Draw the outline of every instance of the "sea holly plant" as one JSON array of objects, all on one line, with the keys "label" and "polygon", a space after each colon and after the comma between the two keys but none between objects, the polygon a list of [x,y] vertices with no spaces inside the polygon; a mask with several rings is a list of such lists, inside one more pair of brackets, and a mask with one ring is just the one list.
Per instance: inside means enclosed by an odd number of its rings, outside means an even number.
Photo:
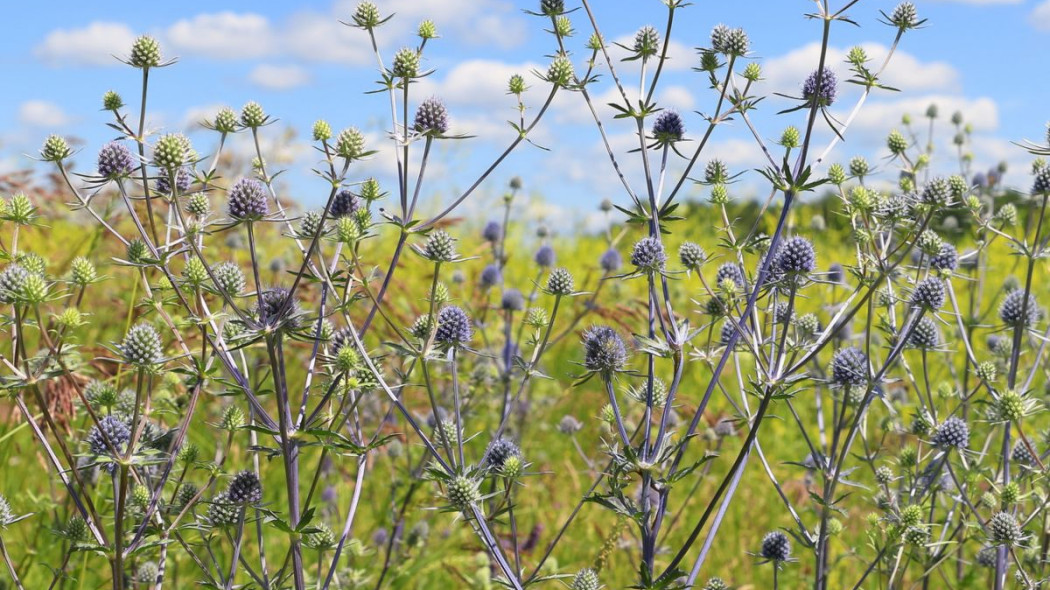
[{"label": "sea holly plant", "polygon": [[[957,210],[976,215],[979,245],[986,250],[991,234],[1008,240],[1032,262],[1034,242],[1045,244],[1041,206],[1032,207],[1035,238],[1013,239],[982,219],[989,196],[971,177],[963,151],[968,141],[961,113],[953,116],[962,174],[948,177],[931,176],[932,136],[922,151],[900,131],[892,131],[887,144],[901,170],[899,185],[887,193],[864,184],[872,169],[863,157],[854,158],[847,169],[825,163],[871,93],[895,91],[879,79],[905,34],[924,25],[912,3],[903,3],[881,18],[895,36],[884,61],[873,65],[862,47],[849,50],[846,63],[852,75],[841,82],[827,51],[835,30],[864,8],[862,3],[817,2],[817,12],[805,16],[823,23],[819,55],[798,96],[780,95],[795,103],[777,114],[795,118],[781,136],[779,155],[750,118],[761,105],[761,63],[752,59],[752,44],[745,31],[718,24],[699,53],[699,72],[707,77],[714,100],[687,150],[685,130],[696,125],[655,102],[677,13],[687,5],[668,1],[666,29],[640,28],[624,60],[640,62],[636,92],[611,54],[600,28],[601,14],[586,0],[581,5],[593,33],[586,47],[586,71],[572,80],[578,95],[587,104],[624,190],[626,222],[644,228],[630,255],[633,270],[617,278],[641,281],[647,297],[648,320],[631,327],[633,347],[610,326],[595,326],[582,334],[582,366],[603,386],[609,402],[603,415],[611,427],[605,438],[609,460],[584,499],[610,509],[636,527],[637,588],[698,587],[711,548],[748,465],[757,456],[785,509],[787,530],[812,561],[812,587],[860,587],[874,570],[886,575],[891,587],[904,579],[901,564],[922,563],[925,586],[954,543],[962,545],[972,525],[984,529],[986,520],[969,499],[977,472],[967,456],[970,435],[963,415],[979,394],[994,408],[1010,398],[986,379],[975,390],[972,376],[980,366],[970,344],[978,321],[979,298],[966,321],[952,289],[960,255],[936,233]],[[890,450],[871,438],[870,424],[880,405],[888,411],[883,424],[892,427],[900,405],[890,402],[885,389],[900,386],[901,374],[925,393],[916,397],[928,430],[915,433],[932,444],[908,466],[924,473],[891,491],[887,485],[897,476],[881,471],[886,522],[895,522],[905,501],[914,514],[905,525],[883,525],[885,536],[872,538],[870,564],[858,580],[830,580],[842,548],[834,545],[851,490],[863,489],[855,457],[872,466]],[[729,214],[731,174],[714,152],[698,181],[692,173],[721,125],[730,120],[744,123],[767,166],[759,171],[771,187],[765,207],[780,213],[771,235],[760,234],[758,222],[741,232]],[[788,223],[801,195],[829,189],[838,194],[856,244],[854,264],[836,261],[837,270],[821,273],[818,248]],[[669,242],[684,218],[681,189],[691,180],[709,191],[712,207],[721,214],[727,260],[707,279],[709,255],[696,243],[681,243],[678,269],[668,265]],[[787,414],[809,451],[802,465],[817,477],[805,503],[790,499],[758,437],[773,410]],[[729,455],[715,489],[687,484],[685,475],[710,466],[698,428],[713,409],[714,393],[725,395],[734,419],[747,433],[739,449]],[[931,391],[928,355],[950,352],[941,343],[941,328],[960,331],[967,350],[961,382],[960,404],[938,412]],[[607,138],[611,127],[600,115],[589,88],[597,83],[596,71],[610,77],[615,116],[636,137],[641,176],[629,177]],[[1011,327],[1008,388],[1012,389],[1027,329],[1041,319],[1029,285],[1008,294],[999,316]],[[700,311],[711,317],[697,327],[677,303],[673,288],[695,276],[707,300]],[[831,320],[798,313],[809,294],[850,285],[851,293],[822,310]],[[787,560],[789,541],[783,532],[767,535],[761,553],[775,564],[773,585]],[[966,476],[949,492],[932,483],[953,470],[951,450],[957,448]],[[843,121],[830,108],[840,107],[843,81],[861,87],[860,96]],[[1007,418],[996,480],[1010,484],[1010,424]],[[683,374],[710,367],[695,398],[682,398]],[[564,58],[572,58],[558,13],[542,12],[551,22]],[[1007,548],[997,549],[996,586],[1002,586]],[[684,159],[684,173],[668,178],[670,156]],[[670,427],[676,405],[688,408],[692,418]],[[625,412],[619,401],[624,394],[641,402],[639,412]],[[921,353],[919,374],[912,368],[911,349]],[[865,324],[860,336],[850,335],[856,319]],[[821,149],[816,138],[830,132],[831,140]],[[1007,416],[1024,414],[1015,400]],[[718,338],[701,340],[704,331],[716,331]],[[567,530],[577,514],[575,510],[561,528]],[[1019,579],[1029,580],[1019,559]],[[1043,185],[1037,170],[1036,196]],[[679,524],[684,532],[664,529]]]},{"label": "sea holly plant", "polygon": [[[570,271],[554,267],[554,251],[545,244],[535,258],[537,273],[528,300],[506,280],[486,278],[499,297],[471,299],[469,310],[454,304],[446,280],[464,260],[453,237],[438,227],[489,178],[512,151],[523,145],[571,74],[557,58],[538,81],[548,95],[538,109],[528,109],[522,76],[508,82],[520,114],[516,137],[444,211],[421,214],[433,143],[462,139],[440,97],[417,97],[413,91],[426,75],[427,43],[439,37],[432,21],[421,23],[417,43],[385,57],[376,49],[380,96],[390,98],[389,136],[397,178],[390,208],[376,205],[389,195],[374,178],[358,178],[354,165],[377,154],[353,126],[336,133],[321,119],[313,126],[312,137],[320,157],[316,176],[330,188],[322,209],[294,216],[281,199],[281,187],[260,146],[275,118],[253,101],[237,112],[225,107],[205,124],[219,139],[213,154],[200,153],[184,135],[145,128],[150,77],[175,64],[151,36],[137,38],[125,62],[142,73],[139,110],[133,113],[115,91],[102,99],[118,138],[99,149],[96,169],[75,181],[71,167],[78,154],[58,135],[48,137],[39,155],[65,180],[75,210],[85,212],[122,251],[113,258],[133,292],[127,334],[96,362],[114,369],[90,376],[75,333],[85,317],[73,307],[48,320],[47,309],[68,300],[87,306],[91,291],[103,278],[85,258],[74,261],[71,281],[51,276],[38,259],[17,249],[19,229],[37,223],[36,212],[23,196],[3,208],[14,230],[2,276],[4,304],[10,306],[13,349],[5,384],[76,506],[76,517],[90,533],[90,550],[109,560],[113,588],[173,586],[184,556],[198,568],[196,579],[210,587],[361,587],[360,572],[343,570],[344,554],[359,562],[352,533],[370,463],[393,440],[386,427],[401,421],[423,446],[407,452],[413,490],[429,475],[447,508],[459,514],[482,543],[501,584],[522,588],[519,548],[510,555],[495,534],[507,513],[515,535],[514,492],[530,466],[510,437],[512,411],[536,376],[559,312],[576,293]],[[460,365],[473,373],[491,366],[498,370],[503,408],[487,451],[468,458],[466,436],[480,393],[472,375],[460,376]],[[388,300],[409,244],[431,268],[423,313],[410,326],[401,323]],[[70,386],[89,419],[84,445],[61,439],[42,387],[51,380]],[[335,460],[354,471],[353,497],[334,509],[345,517],[330,527],[318,511],[321,477]],[[255,150],[251,173],[230,179],[218,163],[234,134],[247,135]],[[378,49],[382,25],[393,17],[364,1],[346,23]],[[189,434],[218,405],[216,456],[206,461]],[[375,579],[380,585],[401,555],[409,492]],[[485,240],[496,244],[497,275],[505,264],[504,220]],[[489,311],[506,322],[500,343],[486,341]],[[416,387],[424,388],[433,431],[413,407]],[[285,250],[293,257],[287,273],[275,274],[269,258]],[[375,273],[371,257],[383,251],[385,272]],[[73,575],[64,566],[56,570],[52,587]],[[65,555],[88,548],[81,533]],[[501,350],[498,362],[486,354],[491,347]],[[486,342],[475,341],[475,327],[482,329]],[[318,551],[315,567],[303,554]]]},{"label": "sea holly plant", "polygon": [[[885,160],[832,163],[869,96],[894,92],[881,79],[899,44],[925,23],[909,1],[879,14],[864,2],[820,3],[805,18],[820,25],[819,52],[795,92],[775,95],[762,79],[761,44],[740,27],[713,23],[700,40],[680,25],[686,1],[663,0],[664,27],[645,25],[623,43],[605,41],[602,6],[543,0],[525,11],[552,39],[549,65],[506,80],[514,138],[451,200],[434,202],[436,143],[467,140],[441,96],[418,96],[440,30],[423,20],[412,43],[389,52],[382,6],[362,1],[343,23],[376,53],[377,86],[366,90],[385,112],[389,162],[358,127],[335,130],[322,118],[310,128],[317,181],[328,193],[312,210],[294,207],[263,146],[278,137],[278,118],[256,102],[220,110],[204,125],[209,144],[146,126],[150,82],[175,65],[155,38],[139,37],[123,60],[136,72],[137,104],[109,91],[101,101],[113,138],[79,153],[60,134],[46,137],[38,156],[54,170],[75,217],[68,221],[52,203],[15,193],[1,203],[0,298],[8,344],[0,355],[2,392],[17,426],[0,436],[4,454],[31,440],[49,479],[0,495],[0,553],[15,587],[405,588],[430,587],[704,588],[1039,587],[1046,584],[1048,323],[1045,310],[1050,137],[1017,144],[1034,156],[1029,191],[1006,189],[1003,164],[977,172],[966,115],[942,116],[936,104],[887,131]],[[495,183],[509,154],[529,144],[557,95],[587,106],[623,194],[600,202],[604,231],[572,238],[521,213],[528,176]],[[674,111],[658,102],[672,43],[700,46],[691,65],[711,104],[702,116]],[[837,64],[830,49],[843,27],[873,20],[893,39],[885,58],[875,62],[858,46]],[[753,138],[759,170],[731,170],[717,148],[729,122]],[[486,190],[500,200],[482,219],[455,218]],[[618,130],[630,135],[634,167],[612,148]],[[369,159],[388,168],[391,185],[360,172]],[[229,165],[232,146],[252,146],[247,166]],[[50,244],[51,223],[81,240]],[[761,187],[763,200],[740,202],[748,183]],[[934,151],[945,125],[955,153]]]}]

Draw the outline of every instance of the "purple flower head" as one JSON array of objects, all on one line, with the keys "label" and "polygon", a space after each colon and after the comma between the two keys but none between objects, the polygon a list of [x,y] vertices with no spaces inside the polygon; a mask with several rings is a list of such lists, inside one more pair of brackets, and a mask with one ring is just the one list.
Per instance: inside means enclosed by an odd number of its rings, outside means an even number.
[{"label": "purple flower head", "polygon": [[121,142],[114,141],[103,146],[98,155],[98,172],[101,177],[111,179],[129,176],[133,170],[135,163],[135,159],[128,148]]},{"label": "purple flower head", "polygon": [[600,257],[600,267],[606,272],[614,272],[622,266],[622,257],[616,249],[610,248]]},{"label": "purple flower head", "polygon": [[487,288],[499,284],[502,279],[501,272],[498,266],[494,264],[490,264],[483,269],[480,278],[480,282],[482,286]]},{"label": "purple flower head", "polygon": [[264,185],[259,180],[248,178],[241,178],[228,191],[229,198],[228,209],[230,217],[240,221],[261,219],[269,213],[269,206]]},{"label": "purple flower head", "polygon": [[[191,176],[185,167],[178,169],[175,179],[175,186],[179,193],[185,194],[189,190],[192,180]],[[165,173],[157,178],[155,186],[156,191],[161,194],[171,194],[171,188],[168,176]]]},{"label": "purple flower head", "polygon": [[652,129],[652,135],[658,142],[665,143],[671,143],[679,141],[684,137],[685,128],[681,117],[676,111],[670,110],[663,110],[657,117]]},{"label": "purple flower head", "polygon": [[551,246],[544,244],[535,252],[534,260],[539,267],[547,268],[553,266],[556,261],[556,255],[554,250]]},{"label": "purple flower head", "polygon": [[818,91],[818,76],[819,70],[811,73],[804,83],[802,91],[804,99],[811,105],[815,98],[819,107],[827,107],[832,105],[836,96],[836,89],[837,81],[835,75],[830,68],[824,67],[820,76],[819,83],[819,94]]},{"label": "purple flower head", "polygon": [[610,326],[593,326],[584,332],[583,337],[585,356],[584,365],[587,370],[601,374],[603,378],[607,379],[617,372],[622,371],[628,360],[628,355],[625,343],[617,332]]},{"label": "purple flower head", "polygon": [[496,221],[489,221],[483,229],[482,236],[485,241],[491,243],[496,243],[502,238],[503,234],[502,227],[500,223]]},{"label": "purple flower head", "polygon": [[449,125],[449,119],[447,110],[443,102],[439,99],[435,97],[430,97],[422,102],[418,108],[415,117],[414,126],[415,130],[421,133],[431,135],[443,135],[448,131]]},{"label": "purple flower head", "polygon": [[473,338],[473,328],[472,321],[468,314],[458,306],[449,305],[441,309],[437,317],[438,325],[434,338],[437,342],[454,346],[468,344]]},{"label": "purple flower head", "polygon": [[338,219],[350,216],[358,209],[358,203],[357,196],[352,193],[349,189],[342,189],[334,196],[329,209],[329,213],[332,218]]}]

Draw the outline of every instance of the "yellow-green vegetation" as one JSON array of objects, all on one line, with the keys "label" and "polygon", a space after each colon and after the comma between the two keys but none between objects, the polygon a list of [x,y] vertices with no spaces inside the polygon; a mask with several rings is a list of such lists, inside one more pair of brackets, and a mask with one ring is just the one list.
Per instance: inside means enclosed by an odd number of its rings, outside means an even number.
[{"label": "yellow-green vegetation", "polygon": [[[606,235],[557,237],[552,243],[584,292],[560,309],[543,380],[536,381],[514,413],[519,443],[529,465],[513,506],[526,570],[534,565],[606,461],[600,441],[615,435],[602,410],[607,400],[593,382],[574,388],[573,379],[582,373],[579,333],[592,323],[608,323],[627,333],[645,313],[644,282],[601,278],[597,262],[609,246]],[[432,511],[442,503],[436,484],[405,477],[422,448],[402,423],[394,422],[382,432],[391,439],[367,458],[369,473],[339,576],[346,587],[373,587],[381,570],[387,541],[401,509],[406,517],[396,550],[398,566],[387,573],[384,584],[394,588],[495,587],[484,550],[456,514]],[[170,297],[162,282],[115,262],[126,253],[84,223],[83,215],[55,216],[45,225],[19,228],[18,252],[40,254],[53,277],[68,277],[75,256],[94,260],[100,280],[88,288],[90,305],[78,307],[83,319],[69,338],[78,347],[69,367],[80,383],[101,378],[119,391],[134,383],[129,371],[104,360],[114,355],[104,345],[118,342],[139,317],[149,315],[154,301]],[[10,403],[6,403],[0,451],[9,503],[33,515],[6,528],[3,537],[18,559],[26,587],[46,587],[68,541],[59,535],[73,514],[48,462],[38,453],[30,428]],[[753,558],[764,531],[790,526],[777,493],[759,463],[752,464],[743,476],[744,495],[730,507],[710,556],[710,574],[765,585],[771,573]],[[543,570],[552,574],[593,566],[608,587],[625,587],[635,580],[637,566],[615,548],[633,536],[631,528],[596,505],[586,504]],[[705,355],[706,344],[718,342],[720,326],[705,309],[709,298],[702,283],[711,284],[724,252],[708,226],[721,224],[719,212],[709,205],[690,204],[685,216],[710,222],[677,224],[668,251],[689,240],[712,254],[698,273],[677,272],[675,307],[702,331],[695,354]],[[775,403],[759,437],[770,468],[791,500],[804,506],[808,492],[817,490],[813,475],[801,466],[808,453],[783,403]],[[708,407],[700,433],[700,450],[719,455],[685,482],[695,493],[668,517],[688,519],[704,507],[740,446],[742,425],[735,424],[730,436],[714,431],[721,418],[735,420],[737,412],[721,395]],[[866,565],[851,549],[866,547],[874,530],[891,526],[876,517],[874,473],[862,470],[850,478],[868,487],[853,493],[870,497],[835,521],[833,544],[841,551],[829,585],[839,587],[858,577]],[[234,390],[217,377],[206,387],[187,439],[199,449],[199,463],[186,471],[185,480],[200,485],[209,478],[209,462],[224,445],[226,437],[215,434],[231,408],[244,407]],[[312,490],[317,524],[340,535],[339,519],[354,492],[357,458],[334,449],[305,490]],[[820,270],[855,259],[854,242],[843,220],[828,214],[828,202],[802,205],[789,216],[789,227],[807,228],[825,218],[823,231],[812,232]],[[385,318],[403,330],[425,311],[433,277],[428,262],[408,256],[391,292]],[[498,313],[498,293],[484,293],[477,287],[488,245],[463,239],[462,255],[480,257],[457,266],[465,280],[440,277],[452,300],[481,318]],[[470,412],[466,438],[491,430],[498,424],[501,401],[492,384],[497,371],[491,363],[480,362],[464,390]],[[924,444],[910,434],[876,435],[876,424],[898,421],[908,429],[912,416],[894,416],[877,406],[869,418],[871,450],[885,448],[874,467],[888,467],[898,474],[907,468],[902,450]],[[42,387],[62,437],[87,430],[90,420],[71,388],[56,380]],[[156,419],[172,427],[184,413],[189,399],[184,375],[168,372],[156,376],[152,412]],[[262,266],[263,281],[276,284],[299,260],[276,224],[263,227],[259,241],[261,259],[282,261]],[[65,587],[101,588],[109,577],[105,556],[84,548],[66,565]],[[938,396],[955,396],[948,374],[963,371],[963,352],[949,339],[944,352],[929,353],[928,379]],[[676,404],[679,415],[689,417],[710,377],[714,357],[702,357],[685,373]],[[849,296],[851,279],[844,285],[819,285],[798,302],[798,314],[816,313],[824,325],[831,307]],[[989,266],[1000,279],[1023,272],[1022,261],[999,242],[988,249]],[[507,248],[512,257],[532,257],[536,223],[523,222],[509,229]],[[363,270],[389,255],[397,234],[382,230],[359,251]],[[266,504],[276,502],[284,481],[275,460],[262,454]],[[528,264],[511,264],[507,283],[527,287],[545,281],[545,272]],[[196,566],[187,560],[169,563],[167,576],[175,588],[197,579]],[[758,204],[729,205],[730,224],[737,232],[753,224]],[[411,384],[402,392],[406,405],[423,418],[429,410],[424,389]],[[250,466],[253,454],[246,444],[234,444],[224,462],[231,466]],[[609,230],[621,252],[639,236],[639,228],[615,226]],[[781,572],[780,581],[799,588],[813,573],[805,562],[795,571]],[[794,397],[804,422],[813,420],[812,392],[802,387]],[[308,563],[331,554],[332,547],[316,540],[306,548]],[[271,561],[284,553],[280,536],[266,527]],[[967,281],[956,280],[959,308],[970,309],[971,299]],[[566,415],[577,417],[583,427],[571,436],[558,430]],[[988,580],[979,572],[968,574],[958,587],[983,588]],[[851,339],[864,338],[868,312],[860,311]],[[977,315],[994,316],[998,300],[985,296]],[[467,442],[469,456],[481,457],[485,435]],[[952,240],[963,251],[973,240],[962,226]],[[248,253],[231,237],[229,252],[244,265]],[[303,464],[316,463],[321,452],[316,446],[303,449]],[[502,326],[493,320],[478,336],[497,339]],[[638,420],[645,405],[633,402],[623,408],[631,420]],[[897,381],[885,387],[915,396],[914,384]],[[384,324],[377,328],[375,343],[393,338],[392,327]],[[923,362],[918,351],[906,351],[903,358],[914,369]],[[50,303],[56,314],[81,302],[67,299]],[[450,226],[453,235],[477,235],[479,227]],[[302,383],[304,366],[290,366],[289,382]],[[822,353],[810,372],[822,372],[831,352]],[[1050,288],[1038,283],[1032,293],[1045,302]],[[221,563],[230,550],[218,540],[213,545]],[[726,369],[746,376],[751,369],[746,361]],[[173,324],[190,327],[192,318],[172,313]],[[303,301],[317,301],[318,289],[310,285]],[[188,522],[184,542],[200,543]],[[42,416],[32,397],[25,400],[37,420]],[[302,352],[312,344],[301,340],[288,346]],[[13,243],[12,224],[5,224],[4,240]],[[533,304],[550,309],[550,297],[542,296]],[[85,455],[86,450],[70,440],[72,454]],[[728,378],[725,388],[735,392],[736,378]],[[246,440],[249,433],[240,428],[232,436]],[[193,514],[202,517],[209,509],[201,504]],[[153,300],[146,296],[146,281],[151,284]],[[250,539],[243,553],[256,551]],[[1046,376],[1036,380],[1040,393]],[[506,525],[496,529],[507,539]],[[394,360],[384,370],[392,375]]]}]

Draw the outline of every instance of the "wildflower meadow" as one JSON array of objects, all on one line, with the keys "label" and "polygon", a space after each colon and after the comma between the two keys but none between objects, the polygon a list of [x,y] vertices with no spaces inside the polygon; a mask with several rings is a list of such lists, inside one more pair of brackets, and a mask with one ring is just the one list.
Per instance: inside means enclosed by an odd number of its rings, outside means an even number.
[{"label": "wildflower meadow", "polygon": [[[1009,138],[1021,171],[975,158],[974,120],[934,104],[882,122],[880,158],[852,154],[851,133],[876,98],[902,92],[884,78],[900,52],[934,25],[915,4],[849,0],[796,1],[798,27],[811,35],[815,57],[789,93],[768,89],[764,40],[733,24],[704,21],[705,2],[636,1],[636,34],[615,40],[602,33],[613,8],[598,0],[514,2],[545,49],[500,83],[497,101],[458,113],[430,81],[455,65],[430,56],[446,35],[433,19],[410,23],[380,0],[350,4],[330,24],[368,55],[368,84],[348,88],[384,117],[333,126],[356,115],[295,106],[317,122],[294,132],[308,148],[307,200],[292,194],[280,156],[285,114],[259,100],[215,109],[191,137],[152,122],[151,105],[173,71],[190,68],[157,35],[139,35],[99,74],[112,89],[102,95],[67,89],[106,141],[80,141],[57,127],[36,136],[31,177],[7,176],[0,187],[0,588],[141,590],[166,588],[269,589],[495,588],[644,589],[1030,589],[1050,587],[1050,321],[1048,113],[1031,113],[1028,136]],[[581,201],[594,224],[568,226],[530,214],[525,204],[553,189],[514,159],[521,152],[583,158],[551,137],[565,103],[588,125],[599,151],[583,163],[612,181]],[[477,150],[465,166],[447,148],[479,141],[456,125],[471,116],[492,118],[509,139],[501,148]],[[671,69],[688,77],[692,109],[669,108],[660,101]],[[759,166],[734,166],[718,138],[729,127]],[[867,42],[834,52],[844,30],[888,49],[875,56]]]}]

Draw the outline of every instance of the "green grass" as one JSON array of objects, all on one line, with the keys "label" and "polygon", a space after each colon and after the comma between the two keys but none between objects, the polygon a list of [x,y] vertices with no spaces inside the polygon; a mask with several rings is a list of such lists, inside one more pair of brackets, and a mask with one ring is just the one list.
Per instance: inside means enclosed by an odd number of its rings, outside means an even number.
[{"label": "green grass", "polygon": [[[533,473],[518,491],[515,513],[522,538],[538,525],[537,545],[523,556],[523,566],[529,571],[596,475],[579,455],[571,438],[556,431],[561,417],[571,413],[585,424],[576,441],[598,468],[605,463],[599,440],[611,432],[599,417],[606,397],[595,381],[573,388],[573,376],[580,374],[578,337],[572,332],[553,346],[542,368],[552,379],[535,381],[528,394],[528,410],[521,418],[521,445]],[[51,533],[69,516],[71,505],[19,415],[5,401],[0,426],[0,488],[18,512],[35,514],[3,531],[27,588],[46,588],[61,557],[62,541]],[[74,254],[89,255],[109,279],[91,289],[81,310],[91,314],[90,323],[79,330],[81,374],[93,378],[115,366],[94,359],[111,355],[100,346],[118,341],[138,313],[143,291],[129,270],[109,263],[119,252],[110,238],[100,239],[77,218],[59,219],[21,234],[19,247],[43,254],[52,264],[48,272],[61,276]],[[413,493],[405,531],[421,520],[429,523],[429,541],[407,547],[387,578],[386,588],[484,587],[489,565],[477,540],[453,514],[430,510],[443,502],[430,482]],[[766,531],[794,526],[756,456],[749,464],[700,579],[716,574],[735,584],[770,587],[772,571],[752,556]],[[406,467],[417,462],[423,450],[401,420],[384,430],[402,441],[399,457],[384,450],[370,456],[361,507],[352,532],[356,543],[342,562],[375,583],[384,556],[372,540],[377,528],[390,529],[400,500],[409,488]],[[548,563],[550,572],[570,573],[600,563],[603,582],[610,588],[623,588],[636,581],[638,532],[597,505],[587,504]],[[785,463],[802,460],[808,452],[783,403],[776,403],[758,438],[774,472],[808,525],[819,521],[807,496],[805,470]],[[690,456],[721,449],[689,502],[681,504],[686,491],[697,481],[692,476],[675,489],[671,513],[684,512],[676,528],[660,544],[673,552],[698,517],[743,442],[742,434],[716,443],[703,428]],[[842,520],[846,528],[833,542],[832,588],[851,588],[873,554],[868,544],[866,515],[875,510],[870,489],[857,489]],[[821,203],[801,206],[789,222],[815,241],[820,270],[835,260],[848,265],[856,258],[844,220],[833,217]],[[640,281],[611,280],[601,286],[596,308],[585,316],[574,332],[597,321],[617,325],[625,333],[640,329],[646,311]],[[465,423],[468,435],[481,433],[468,444],[468,454],[477,461],[498,418],[500,395],[492,391],[491,360],[473,360],[466,393],[471,410]],[[336,456],[321,474],[315,497],[317,516],[338,533],[353,489],[355,458]],[[388,316],[403,327],[424,311],[431,278],[429,265],[409,255],[392,288]],[[607,247],[603,237],[579,236],[555,240],[560,262],[573,270],[579,289],[596,289],[597,260]],[[213,383],[196,415],[190,437],[208,461],[220,439],[215,428],[225,406],[238,400],[219,383]],[[479,313],[487,302],[474,289],[487,252],[473,238],[476,228],[452,228],[463,241],[463,254],[483,257],[461,265],[468,279],[460,285],[446,281],[454,299]],[[727,260],[710,228],[721,224],[714,211],[702,206],[686,216],[693,221],[677,224],[668,250],[674,252],[681,240],[692,240]],[[697,327],[711,322],[701,309],[707,299],[697,276],[675,275],[675,308]],[[99,588],[110,578],[106,557],[86,551],[71,560],[69,588]],[[712,373],[707,362],[689,363],[677,402],[682,420],[688,421]],[[876,465],[893,465],[900,444],[916,444],[913,436],[878,437],[888,412],[880,404],[866,421],[872,444],[882,447]],[[520,228],[513,230],[509,282],[527,293],[537,276]],[[155,416],[172,427],[185,406],[185,388],[162,378]],[[800,304],[800,313],[815,312],[828,321],[827,304],[844,298],[849,290],[819,285]],[[281,461],[264,459],[265,501],[276,511],[284,510]],[[999,243],[993,245],[989,273],[993,285],[1009,274],[1020,275],[1022,261]],[[812,556],[795,546],[801,562],[789,564],[779,577],[783,588],[803,587],[813,576]],[[956,345],[950,354],[930,355],[930,375],[934,385],[962,368],[964,357]],[[169,565],[170,587],[189,587],[198,577],[195,567],[176,544],[170,553],[181,557]],[[226,464],[230,472],[250,465],[246,433],[240,433]],[[384,234],[364,250],[365,265],[382,263],[393,240]],[[268,527],[268,563],[280,563],[285,535]],[[424,416],[428,410],[425,390],[413,385],[404,394],[408,406]],[[813,391],[803,388],[795,398],[805,423],[813,424]],[[704,422],[734,414],[731,405],[717,393]],[[284,256],[295,265],[295,258],[271,236],[263,240],[264,258]],[[90,424],[76,401],[67,414],[71,431],[82,432]],[[559,312],[559,327],[584,310],[584,296]],[[978,334],[989,332],[994,322],[995,293],[987,293],[981,305],[992,314]],[[953,281],[964,310],[971,301],[965,278]],[[829,222],[827,231],[808,231],[808,222],[819,211]],[[368,339],[375,350],[393,334],[383,326]],[[320,451],[310,447],[304,452],[303,469],[310,474]],[[964,227],[950,239],[962,250],[972,241]],[[633,228],[618,246],[623,255],[640,233]],[[985,588],[984,571],[959,587]],[[1050,285],[1036,281],[1036,296],[1050,301]],[[737,396],[732,363],[724,379],[731,394]],[[366,412],[386,409],[379,396],[365,404]],[[310,354],[308,342],[291,346],[300,359]],[[109,506],[103,483],[94,492],[102,506]],[[908,351],[904,357],[913,368],[921,361],[918,352]],[[316,501],[328,487],[335,491],[333,503]],[[288,380],[300,385],[303,367],[296,365]],[[485,336],[499,338],[499,322],[486,326]],[[717,325],[693,343],[719,338]],[[197,469],[186,478],[202,484],[207,472]],[[735,210],[744,218],[754,217],[754,204]],[[709,282],[720,260],[713,260],[703,270]],[[855,333],[860,335],[867,320],[863,312],[857,316]],[[281,272],[267,270],[263,281],[278,281]],[[228,559],[229,543],[223,540],[216,553]],[[920,567],[913,563],[905,579],[917,579]],[[121,388],[130,384],[129,375],[114,375]],[[870,484],[872,474],[861,471],[854,479]],[[249,541],[243,554],[256,556],[255,541]],[[670,374],[667,362],[657,362],[658,374]],[[941,331],[950,336],[955,322],[947,312],[941,315],[954,323]],[[977,336],[979,353],[987,355],[983,336]],[[307,564],[317,561],[316,551],[306,550]],[[549,308],[550,298],[541,295],[536,304]],[[1036,272],[1045,276],[1048,264],[1043,260]],[[186,540],[196,542],[196,532],[185,530]],[[746,380],[750,368],[743,360],[740,369]],[[438,379],[447,384],[448,374],[438,369]],[[751,225],[740,221],[734,229],[746,231]],[[635,418],[641,410],[636,403],[628,412]],[[395,362],[384,362],[389,379]],[[360,303],[353,316],[360,318],[365,305]],[[864,587],[880,587],[873,576]],[[831,350],[819,357],[825,367]],[[1045,374],[1035,381],[1041,392]]]}]

